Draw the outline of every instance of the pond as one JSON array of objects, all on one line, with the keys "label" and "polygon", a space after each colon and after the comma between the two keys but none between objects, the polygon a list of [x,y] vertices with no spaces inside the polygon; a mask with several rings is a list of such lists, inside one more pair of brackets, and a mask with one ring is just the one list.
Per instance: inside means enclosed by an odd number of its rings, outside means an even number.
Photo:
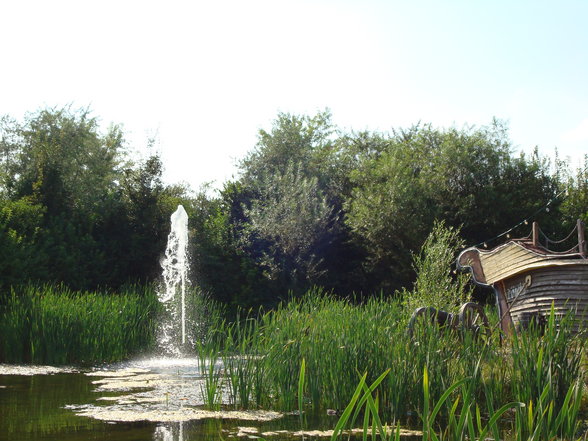
[{"label": "pond", "polygon": [[202,395],[203,380],[197,368],[197,359],[152,359],[130,363],[84,370],[46,367],[0,365],[0,440],[22,441],[51,440],[120,440],[185,441],[231,439],[248,439],[262,437],[268,440],[315,439],[328,439],[329,431],[336,425],[337,417],[325,414],[306,418],[304,425],[305,432],[301,432],[301,424],[299,415],[257,411],[235,411],[211,412],[204,409]]}]

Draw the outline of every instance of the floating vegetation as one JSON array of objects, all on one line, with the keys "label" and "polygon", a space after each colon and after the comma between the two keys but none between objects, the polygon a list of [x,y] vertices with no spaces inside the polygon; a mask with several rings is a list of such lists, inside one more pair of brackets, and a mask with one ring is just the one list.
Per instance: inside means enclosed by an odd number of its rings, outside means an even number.
[{"label": "floating vegetation", "polygon": [[104,421],[129,422],[145,421],[158,422],[181,422],[210,419],[253,421],[264,422],[281,418],[283,414],[271,411],[212,411],[203,409],[188,407],[173,409],[159,409],[145,408],[141,409],[129,407],[111,406],[104,407],[96,406],[68,406],[79,416],[84,416]]},{"label": "floating vegetation", "polygon": [[[202,391],[207,380],[193,371],[188,373],[176,372],[159,372],[143,368],[126,367],[121,369],[86,372],[86,376],[99,378],[90,382],[95,386],[95,391],[104,393],[119,392],[117,396],[109,395],[96,398],[97,404],[70,405],[66,406],[78,415],[105,421],[130,422],[137,421],[168,422],[177,422],[207,419],[228,419],[250,421],[269,421],[283,417],[283,413],[260,410],[221,410],[219,405],[215,410],[205,409],[206,399]],[[202,371],[206,378],[206,368]]]},{"label": "floating vegetation", "polygon": [[[287,437],[298,438],[302,437],[303,439],[307,437],[320,438],[331,438],[335,434],[334,430],[284,430],[264,431],[257,427],[237,427],[236,430],[224,430],[224,431],[228,437],[245,438],[258,437],[267,438],[278,437],[282,438]],[[423,432],[418,430],[399,429],[399,436],[403,438],[408,437],[419,437],[423,435]],[[363,428],[354,428],[343,431],[341,434],[346,436],[353,435],[360,435],[364,432]]]},{"label": "floating vegetation", "polygon": [[42,375],[48,375],[68,373],[74,373],[79,371],[78,369],[71,367],[58,367],[52,366],[30,365],[16,365],[0,364],[0,375],[21,375],[25,376]]},{"label": "floating vegetation", "polygon": [[103,378],[112,377],[127,377],[131,375],[134,375],[142,373],[149,373],[151,370],[140,368],[123,368],[125,369],[120,369],[112,371],[104,370],[98,370],[90,372],[85,373],[85,375],[90,376],[105,377]]}]

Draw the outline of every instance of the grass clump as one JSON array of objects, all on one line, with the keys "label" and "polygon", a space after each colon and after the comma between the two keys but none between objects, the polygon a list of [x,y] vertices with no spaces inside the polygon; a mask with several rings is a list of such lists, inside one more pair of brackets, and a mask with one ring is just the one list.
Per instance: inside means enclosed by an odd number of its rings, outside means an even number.
[{"label": "grass clump", "polygon": [[78,364],[91,364],[117,361],[153,346],[155,335],[155,324],[153,319],[158,307],[156,294],[148,288],[135,286],[118,293],[76,292],[62,286],[45,285],[41,286],[30,285],[22,288],[12,289],[0,307],[0,361],[9,363]]}]

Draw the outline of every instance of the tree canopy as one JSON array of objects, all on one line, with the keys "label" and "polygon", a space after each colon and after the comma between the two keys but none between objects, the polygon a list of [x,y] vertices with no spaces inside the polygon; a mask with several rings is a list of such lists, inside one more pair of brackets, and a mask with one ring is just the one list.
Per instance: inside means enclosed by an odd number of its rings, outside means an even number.
[{"label": "tree canopy", "polygon": [[573,225],[578,217],[588,221],[587,168],[574,171],[557,159],[553,165],[539,154],[515,156],[505,124],[497,120],[484,127],[438,128],[425,124],[393,130],[389,133],[340,131],[333,123],[328,110],[309,116],[280,113],[269,130],[260,130],[256,146],[240,162],[240,175],[216,193],[203,189],[199,191],[162,181],[163,164],[157,155],[130,162],[123,130],[115,125],[103,131],[89,110],[67,108],[38,110],[17,121],[6,115],[0,122],[0,289],[31,281],[63,283],[82,290],[100,286],[115,289],[128,282],[154,283],[160,274],[159,261],[164,251],[171,214],[181,202],[189,213],[193,282],[215,298],[234,306],[273,305],[281,299],[319,285],[342,295],[369,295],[381,290],[391,294],[414,283],[413,261],[432,231],[442,223],[453,233],[452,240],[471,245],[490,240],[532,214],[545,231],[558,235]]}]

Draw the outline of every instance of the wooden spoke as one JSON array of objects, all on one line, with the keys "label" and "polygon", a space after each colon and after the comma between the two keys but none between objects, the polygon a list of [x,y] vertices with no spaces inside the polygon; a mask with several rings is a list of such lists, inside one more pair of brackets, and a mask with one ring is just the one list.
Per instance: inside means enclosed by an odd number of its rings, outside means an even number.
[{"label": "wooden spoke", "polygon": [[459,322],[462,330],[468,332],[472,332],[476,338],[481,338],[488,340],[490,336],[490,326],[486,315],[482,307],[478,304],[472,302],[468,302],[461,306],[459,313]]}]

